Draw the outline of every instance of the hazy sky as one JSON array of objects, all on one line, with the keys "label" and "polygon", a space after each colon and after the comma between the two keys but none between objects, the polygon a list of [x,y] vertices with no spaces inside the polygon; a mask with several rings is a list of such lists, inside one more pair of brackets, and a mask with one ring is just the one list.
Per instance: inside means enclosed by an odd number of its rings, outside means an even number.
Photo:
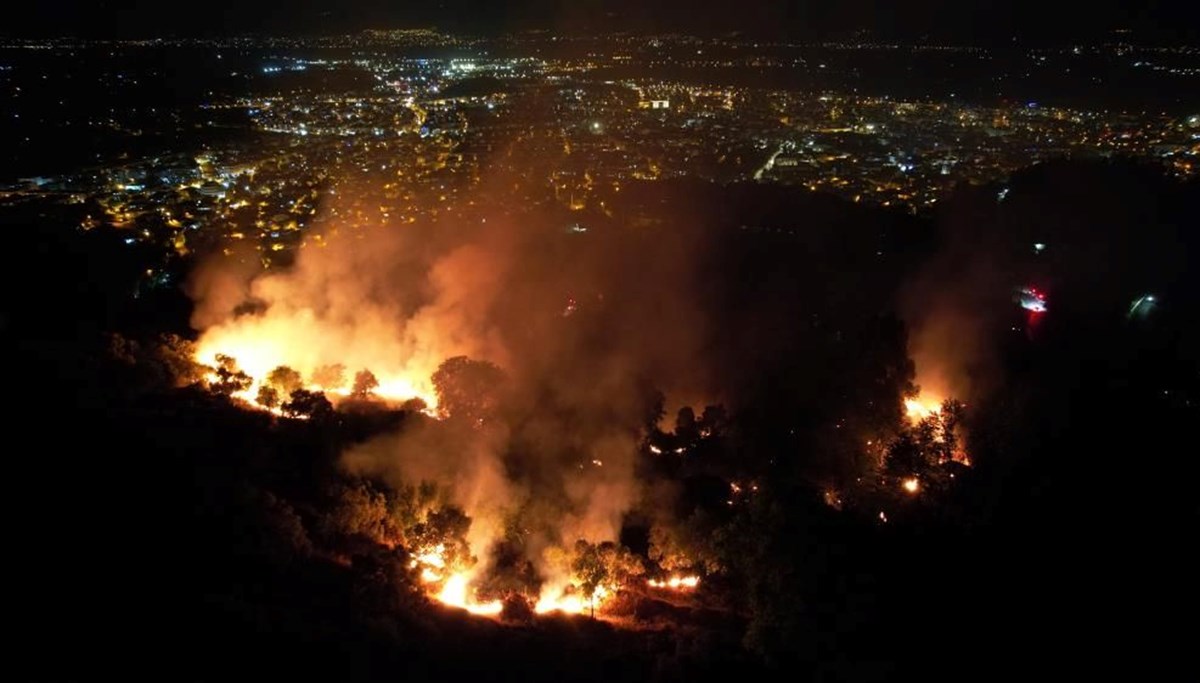
[{"label": "hazy sky", "polygon": [[261,33],[333,33],[373,28],[437,25],[452,30],[492,33],[515,29],[546,28],[568,31],[614,30],[715,33],[738,31],[803,39],[840,38],[863,28],[880,37],[911,39],[950,39],[959,42],[1009,41],[1015,34],[1024,39],[1064,39],[1099,36],[1117,28],[1130,28],[1166,41],[1197,41],[1200,16],[1194,2],[1154,0],[1090,0],[1086,5],[1062,0],[726,0],[513,0],[509,1],[451,0],[216,0],[188,3],[141,0],[67,0],[56,3],[25,3],[20,12],[8,13],[0,33],[17,36],[86,35],[97,37]]}]

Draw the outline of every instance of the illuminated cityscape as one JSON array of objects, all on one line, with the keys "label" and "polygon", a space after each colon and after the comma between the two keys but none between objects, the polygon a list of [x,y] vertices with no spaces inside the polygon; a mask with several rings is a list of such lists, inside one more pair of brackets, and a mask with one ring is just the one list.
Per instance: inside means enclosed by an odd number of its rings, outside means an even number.
[{"label": "illuminated cityscape", "polygon": [[[129,229],[128,242],[148,242],[181,253],[199,246],[251,244],[269,261],[274,253],[310,244],[305,232],[324,196],[339,196],[333,219],[348,230],[425,220],[479,220],[472,207],[497,189],[500,172],[513,182],[502,193],[526,206],[557,205],[575,213],[611,213],[615,198],[631,184],[686,178],[722,183],[775,183],[912,213],[928,212],[958,184],[1002,183],[1010,172],[1052,159],[1133,158],[1155,163],[1184,178],[1200,171],[1200,120],[1194,112],[1040,103],[1019,96],[1024,80],[1056,63],[1119,62],[1135,74],[1169,79],[1183,89],[1200,81],[1200,50],[1146,49],[1121,44],[995,55],[981,48],[836,43],[806,46],[669,36],[562,39],[535,32],[491,40],[461,38],[422,28],[315,39],[248,39],[122,42],[12,41],[0,46],[0,90],[9,90],[9,119],[34,131],[27,141],[68,128],[79,135],[112,138],[111,149],[86,171],[7,178],[0,193],[0,204],[50,200],[86,207],[80,227],[106,225]],[[893,59],[919,64],[930,59],[991,64],[1006,93],[975,98],[950,93],[903,96],[855,81],[854,58]],[[39,73],[79,54],[98,55],[103,87],[131,91],[129,103],[119,96],[105,112],[50,121],[44,112],[22,110],[33,80],[57,79],[43,88],[71,90],[72,73]],[[191,107],[137,100],[139,81],[164,75],[137,71],[143,53],[201,55],[207,64],[230,64],[220,87],[198,92]],[[119,147],[121,142],[172,136],[178,141],[142,154]],[[763,72],[782,72],[799,83],[793,88],[772,84]]]}]

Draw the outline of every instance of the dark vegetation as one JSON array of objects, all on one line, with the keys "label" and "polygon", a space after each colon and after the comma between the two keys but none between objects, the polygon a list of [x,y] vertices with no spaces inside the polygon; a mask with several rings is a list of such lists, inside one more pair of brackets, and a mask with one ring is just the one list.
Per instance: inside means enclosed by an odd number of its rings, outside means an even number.
[{"label": "dark vegetation", "polygon": [[[187,302],[171,287],[132,297],[146,257],[110,233],[65,231],[69,216],[6,213],[5,303],[0,324],[14,367],[9,436],[10,618],[18,634],[10,664],[22,679],[90,679],[118,672],[127,677],[461,680],[465,676],[527,680],[744,679],[778,676],[846,681],[1071,676],[1131,665],[1142,677],[1183,672],[1196,596],[1197,468],[1191,447],[1200,399],[1194,254],[1197,191],[1137,166],[1060,164],[1034,168],[1016,177],[1003,204],[992,187],[961,189],[932,223],[897,218],[766,188],[707,189],[708,201],[728,209],[709,228],[720,231],[707,288],[696,293],[749,339],[773,339],[771,346],[715,348],[738,403],[682,410],[661,423],[650,385],[642,466],[648,478],[681,488],[668,523],[631,513],[622,545],[666,570],[681,564],[709,574],[695,599],[654,599],[632,590],[622,608],[634,629],[581,618],[515,616],[503,624],[446,610],[419,595],[404,549],[373,542],[388,519],[367,514],[379,502],[389,509],[407,504],[345,474],[337,460],[346,447],[426,419],[415,411],[372,408],[365,376],[359,409],[335,411],[296,391],[289,400],[313,419],[293,420],[245,410],[214,392],[186,385],[185,341],[160,335],[186,332]],[[962,418],[972,467],[946,471],[928,434],[904,426],[899,402],[915,380],[894,298],[904,279],[964,241],[973,246],[961,258],[1000,264],[1014,284],[1039,276],[1052,294],[1052,308],[1035,330],[1003,291],[980,296],[1000,303],[986,319],[1000,377],[985,396],[972,397]],[[473,419],[505,409],[481,396],[500,379],[460,359],[443,367],[442,383],[477,388],[450,396]],[[621,561],[616,550],[582,547],[576,553],[584,575]],[[886,439],[892,449],[878,473],[858,454],[863,435]],[[914,472],[942,484],[916,498],[897,492],[894,478]],[[1163,303],[1147,316],[1127,316],[1130,302],[1149,291]],[[701,201],[685,187],[670,186],[658,198],[667,216],[673,201]],[[1035,240],[1049,243],[1049,259],[1030,266],[1017,256]],[[446,509],[441,537],[460,536],[462,520]],[[774,206],[748,221],[736,206]],[[400,523],[396,535],[429,533]],[[838,214],[824,223],[811,218],[818,210]]]}]

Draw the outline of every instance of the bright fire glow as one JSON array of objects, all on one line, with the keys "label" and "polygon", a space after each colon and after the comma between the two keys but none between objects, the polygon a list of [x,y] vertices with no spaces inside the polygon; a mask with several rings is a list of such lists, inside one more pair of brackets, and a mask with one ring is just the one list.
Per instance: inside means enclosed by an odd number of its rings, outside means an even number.
[{"label": "bright fire glow", "polygon": [[425,583],[434,583],[442,581],[444,574],[441,570],[446,567],[444,558],[445,548],[444,544],[440,544],[416,554],[410,562],[410,568],[421,567],[420,580]]},{"label": "bright fire glow", "polygon": [[906,414],[913,423],[919,422],[929,417],[940,413],[941,409],[941,401],[934,400],[921,396],[914,398],[906,399],[904,402]]},{"label": "bright fire glow", "polygon": [[567,586],[555,586],[543,589],[534,609],[536,613],[543,614],[553,612],[560,612],[568,614],[580,614],[590,610],[594,607],[599,608],[613,593],[610,589],[604,586],[598,586],[595,590],[592,598],[588,599],[581,591],[568,584]]},{"label": "bright fire glow", "polygon": [[920,488],[920,481],[915,477],[910,477],[902,481],[902,487],[908,494],[915,494],[919,492]]},{"label": "bright fire glow", "polygon": [[[471,585],[472,571],[451,572],[448,576],[442,571],[446,566],[444,544],[439,544],[431,548],[425,548],[411,557],[410,568],[421,567],[420,580],[427,585],[428,596],[446,605],[466,610],[474,615],[495,616],[503,611],[503,603],[499,600],[481,602],[476,599]],[[597,586],[592,598],[587,598],[580,589],[570,583],[550,583],[544,587],[534,609],[536,613],[543,614],[554,612],[569,614],[582,614],[601,607],[604,602],[615,593],[609,586]]]},{"label": "bright fire glow", "polygon": [[701,580],[698,576],[691,575],[689,576],[672,576],[664,580],[659,580],[651,579],[647,581],[647,585],[653,588],[665,588],[675,590],[688,590],[696,588]]},{"label": "bright fire glow", "polygon": [[443,543],[425,550],[413,556],[412,566],[423,565],[439,569],[445,567],[445,558],[444,560],[445,547]]},{"label": "bright fire glow", "polygon": [[[266,326],[215,327],[205,333],[197,344],[196,361],[214,367],[218,365],[216,357],[223,354],[234,359],[238,368],[252,379],[251,387],[233,395],[254,407],[266,409],[255,400],[270,371],[282,365],[298,371],[303,378],[309,379],[319,367],[340,363],[345,366],[345,386],[336,388],[323,387],[310,381],[305,384],[305,389],[324,393],[331,398],[349,396],[355,373],[363,369],[370,369],[380,384],[371,392],[381,399],[397,402],[418,398],[425,402],[428,414],[435,415],[437,399],[430,377],[437,366],[388,369],[388,363],[369,363],[370,357],[360,362],[359,354],[348,352],[340,357],[322,357],[315,352],[302,348],[304,335],[281,329],[269,334],[274,328]],[[269,411],[278,414],[283,414],[277,407]],[[287,401],[287,396],[280,396],[280,402]],[[262,332],[263,336],[255,336],[255,332]]]},{"label": "bright fire glow", "polygon": [[471,585],[471,574],[467,572],[455,572],[446,577],[443,571],[446,567],[445,553],[446,549],[443,543],[433,547],[423,549],[414,555],[410,563],[411,568],[421,567],[420,579],[423,583],[430,584],[429,596],[446,605],[466,610],[473,614],[491,616],[499,614],[503,607],[501,601],[479,602],[475,599]]},{"label": "bright fire glow", "polygon": [[461,572],[452,575],[446,580],[441,589],[436,595],[436,599],[447,605],[464,609],[473,614],[482,615],[498,615],[503,609],[502,602],[498,600],[481,603],[475,600],[470,587],[470,575]]}]

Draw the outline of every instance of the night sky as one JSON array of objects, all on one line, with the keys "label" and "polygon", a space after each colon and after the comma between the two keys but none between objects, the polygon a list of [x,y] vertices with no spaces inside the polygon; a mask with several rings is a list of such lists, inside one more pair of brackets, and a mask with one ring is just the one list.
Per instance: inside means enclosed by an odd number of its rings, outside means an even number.
[{"label": "night sky", "polygon": [[994,43],[1014,40],[1049,42],[1104,38],[1117,29],[1131,29],[1138,40],[1153,42],[1195,42],[1200,35],[1200,12],[1194,3],[1159,0],[1094,0],[1085,4],[1030,0],[982,0],[975,2],[947,0],[744,0],[717,2],[700,0],[511,0],[507,2],[448,0],[415,3],[392,0],[213,0],[209,2],[180,3],[145,0],[104,1],[70,0],[64,3],[29,3],[6,17],[0,35],[38,37],[52,36],[117,37],[215,36],[249,34],[332,34],[366,29],[435,26],[451,31],[491,34],[512,30],[549,29],[567,33],[616,30],[691,33],[708,35],[734,32],[800,40],[830,40],[865,35],[879,39],[942,40],[960,43]]}]

